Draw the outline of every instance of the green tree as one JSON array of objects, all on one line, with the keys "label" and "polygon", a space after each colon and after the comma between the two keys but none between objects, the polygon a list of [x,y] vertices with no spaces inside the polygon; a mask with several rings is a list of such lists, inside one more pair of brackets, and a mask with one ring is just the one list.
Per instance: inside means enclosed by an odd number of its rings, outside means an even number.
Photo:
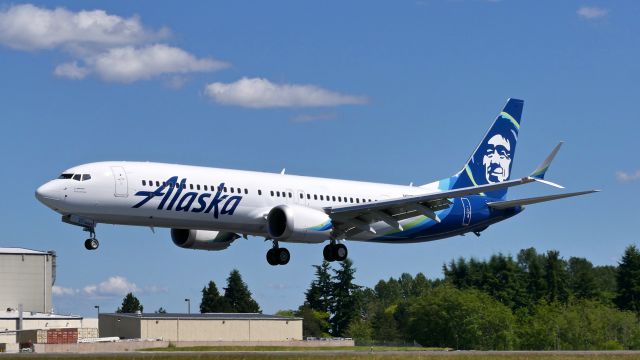
[{"label": "green tree", "polygon": [[546,296],[546,300],[551,303],[557,301],[564,303],[568,302],[568,294],[566,263],[560,256],[559,252],[555,250],[551,250],[546,253],[545,270],[545,276],[547,292]]},{"label": "green tree", "polygon": [[569,279],[568,284],[572,295],[579,299],[592,299],[598,297],[599,293],[599,290],[597,286],[594,269],[592,263],[585,258],[571,257],[568,262],[568,271]]},{"label": "green tree", "polygon": [[336,270],[334,269],[332,297],[332,316],[330,320],[332,336],[343,336],[352,320],[357,317],[357,313],[359,298],[355,296],[356,292],[360,287],[353,282],[356,269],[353,266],[353,262],[348,258],[340,264],[340,268]]},{"label": "green tree", "polygon": [[132,293],[128,293],[123,299],[122,304],[116,311],[116,313],[135,313],[138,311],[143,312],[143,307],[140,302]]},{"label": "green tree", "polygon": [[162,307],[159,308],[159,309],[154,312],[154,313],[159,314],[165,314],[168,312]]},{"label": "green tree", "polygon": [[518,254],[517,258],[518,268],[519,266],[522,287],[526,294],[525,301],[526,306],[530,307],[534,306],[537,302],[545,296],[546,292],[546,282],[544,272],[544,256],[538,254],[534,247],[526,249],[522,249]]},{"label": "green tree", "polygon": [[330,315],[326,312],[316,310],[309,307],[310,306],[302,305],[296,313],[296,316],[303,318],[303,337],[314,337],[321,338],[330,336],[329,331],[330,327],[329,320]]},{"label": "green tree", "polygon": [[345,335],[354,339],[357,343],[357,345],[366,345],[371,344],[371,340],[373,339],[373,330],[370,322],[360,318],[354,318],[348,326]]},{"label": "green tree", "polygon": [[514,340],[514,328],[515,321],[510,309],[483,292],[476,290],[460,290],[450,286],[441,286],[434,289],[427,294],[415,300],[411,310],[410,332],[418,343],[424,346],[449,347],[458,349],[501,350],[512,348]]},{"label": "green tree", "polygon": [[620,309],[633,311],[640,315],[640,252],[634,244],[627,247],[618,267],[617,278],[617,295],[615,299],[615,302]]},{"label": "green tree", "polygon": [[331,302],[333,286],[330,271],[330,263],[325,260],[321,265],[314,265],[316,278],[312,282],[309,289],[305,292],[305,304],[313,309],[324,312],[329,312],[331,308]]},{"label": "green tree", "polygon": [[261,312],[260,308],[256,301],[252,297],[252,295],[248,288],[247,284],[243,280],[238,270],[234,268],[227,279],[227,286],[225,289],[224,298],[228,305],[230,312],[241,313],[256,313]]},{"label": "green tree", "polygon": [[203,287],[202,292],[202,299],[200,305],[200,313],[210,313],[229,312],[232,310],[229,305],[226,298],[221,296],[214,281],[210,281],[207,286]]}]

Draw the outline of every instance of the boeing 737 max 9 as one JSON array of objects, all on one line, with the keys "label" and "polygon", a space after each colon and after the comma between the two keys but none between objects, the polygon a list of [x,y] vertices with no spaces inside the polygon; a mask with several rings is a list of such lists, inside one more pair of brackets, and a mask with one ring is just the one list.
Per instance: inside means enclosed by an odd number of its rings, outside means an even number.
[{"label": "boeing 737 max 9", "polygon": [[529,176],[511,180],[511,172],[521,120],[523,100],[510,99],[460,172],[448,178],[421,186],[405,186],[289,175],[284,173],[266,173],[160,163],[115,161],[84,164],[64,171],[57,179],[48,182],[36,190],[37,199],[61,215],[64,222],[82,227],[92,235],[85,242],[86,249],[95,250],[99,244],[95,236],[96,224],[101,223],[170,228],[173,242],[181,248],[208,250],[224,250],[238,238],[253,235],[272,240],[274,247],[267,252],[267,262],[272,265],[283,265],[289,262],[290,252],[278,244],[284,242],[319,243],[329,240],[322,253],[327,261],[341,261],[347,258],[347,249],[342,240],[397,243],[430,241],[472,232],[478,235],[489,226],[520,213],[526,205],[590,193],[594,190],[514,200],[505,199],[509,187],[535,182],[561,187],[544,179],[547,170],[561,143],[557,145],[541,165]]}]

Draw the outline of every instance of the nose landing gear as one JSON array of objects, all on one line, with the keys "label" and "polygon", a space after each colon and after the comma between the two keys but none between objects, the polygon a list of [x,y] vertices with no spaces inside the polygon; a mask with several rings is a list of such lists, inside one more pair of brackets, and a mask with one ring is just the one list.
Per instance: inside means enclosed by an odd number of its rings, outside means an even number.
[{"label": "nose landing gear", "polygon": [[90,233],[90,238],[89,238],[85,241],[84,245],[87,250],[94,250],[98,249],[99,245],[99,241],[96,239],[95,234],[95,228],[89,228],[87,227],[82,230],[86,231]]}]

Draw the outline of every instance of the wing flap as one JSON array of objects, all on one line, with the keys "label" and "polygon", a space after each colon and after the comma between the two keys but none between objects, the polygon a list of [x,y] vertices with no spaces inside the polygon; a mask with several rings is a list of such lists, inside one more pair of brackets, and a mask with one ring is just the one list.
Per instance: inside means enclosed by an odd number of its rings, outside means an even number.
[{"label": "wing flap", "polygon": [[588,194],[600,191],[598,190],[589,190],[585,191],[569,193],[553,195],[544,196],[528,198],[504,201],[492,202],[487,203],[488,206],[495,209],[503,209],[512,208],[516,206],[520,206],[527,205],[549,201]]}]

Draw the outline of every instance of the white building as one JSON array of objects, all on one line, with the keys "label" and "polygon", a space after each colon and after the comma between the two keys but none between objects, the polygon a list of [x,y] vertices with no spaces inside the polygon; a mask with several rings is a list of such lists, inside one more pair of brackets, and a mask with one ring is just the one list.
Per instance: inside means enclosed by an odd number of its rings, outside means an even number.
[{"label": "white building", "polygon": [[33,312],[50,313],[52,309],[52,288],[55,282],[56,256],[54,251],[45,252],[21,248],[0,248],[0,311],[6,311],[10,309],[18,309],[21,304],[24,312]]}]

